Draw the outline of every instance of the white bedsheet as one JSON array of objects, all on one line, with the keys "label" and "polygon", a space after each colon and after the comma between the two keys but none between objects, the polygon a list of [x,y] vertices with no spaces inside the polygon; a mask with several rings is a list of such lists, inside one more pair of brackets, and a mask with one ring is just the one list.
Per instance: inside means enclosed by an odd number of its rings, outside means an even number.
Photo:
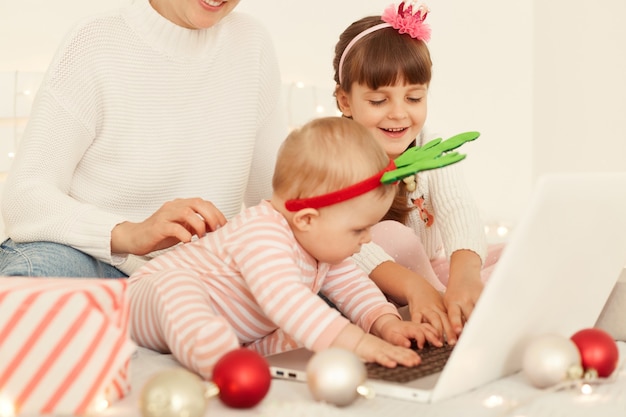
[{"label": "white bedsheet", "polygon": [[[623,360],[626,356],[626,343],[618,342],[620,353],[620,365],[613,375],[614,380],[594,386],[592,394],[582,394],[580,390],[572,390],[553,392],[533,388],[523,374],[519,373],[488,384],[469,393],[435,404],[421,404],[378,397],[371,399],[360,398],[348,407],[340,408],[316,402],[311,397],[306,384],[293,381],[273,380],[270,391],[265,399],[254,408],[245,410],[231,409],[225,406],[216,398],[211,399],[205,417],[249,416],[278,417],[339,417],[400,416],[441,417],[449,416],[494,417],[544,417],[597,417],[626,416],[626,370],[623,365]],[[131,362],[132,382],[133,389],[130,395],[114,404],[100,415],[126,417],[141,416],[138,405],[139,395],[144,384],[153,375],[167,368],[181,366],[169,355],[164,355],[139,347]]]}]

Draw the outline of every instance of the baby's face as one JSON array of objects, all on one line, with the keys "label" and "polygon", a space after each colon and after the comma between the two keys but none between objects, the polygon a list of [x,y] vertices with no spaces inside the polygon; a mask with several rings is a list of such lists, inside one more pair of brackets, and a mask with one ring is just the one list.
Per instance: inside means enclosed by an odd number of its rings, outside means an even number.
[{"label": "baby's face", "polygon": [[355,253],[359,252],[362,245],[371,241],[370,228],[380,221],[390,207],[393,197],[393,193],[388,193],[383,197],[373,191],[345,202],[320,209],[320,215],[305,242],[300,242],[308,253],[322,263],[338,264]]}]

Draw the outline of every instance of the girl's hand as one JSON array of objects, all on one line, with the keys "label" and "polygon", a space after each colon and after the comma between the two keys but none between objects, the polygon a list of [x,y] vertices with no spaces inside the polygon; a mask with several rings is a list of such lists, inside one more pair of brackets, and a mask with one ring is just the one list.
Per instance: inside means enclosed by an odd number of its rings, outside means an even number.
[{"label": "girl's hand", "polygon": [[484,286],[479,276],[472,278],[473,277],[460,278],[449,283],[446,293],[444,295],[444,302],[447,309],[449,320],[455,333],[459,336],[465,323],[469,318],[480,295]]},{"label": "girl's hand", "polygon": [[147,219],[140,223],[124,222],[115,226],[111,234],[111,253],[142,255],[158,250],[165,249],[181,242],[189,242],[194,235],[202,237],[209,231],[213,231],[222,226],[226,223],[226,218],[212,203],[199,198],[190,198],[186,199],[177,199],[166,203]]},{"label": "girl's hand", "polygon": [[450,274],[447,288],[443,298],[448,314],[449,319],[455,333],[460,334],[465,323],[469,318],[480,295],[484,287],[480,274],[481,262],[477,254],[468,250],[460,250],[452,253],[450,268]]},{"label": "girl's hand", "polygon": [[415,280],[415,284],[419,283],[419,287],[411,290],[411,294],[408,298],[408,317],[405,318],[417,324],[428,323],[435,329],[438,337],[442,340],[445,338],[449,344],[455,344],[457,339],[457,335],[454,330],[449,318],[442,295],[425,280]]},{"label": "girl's hand", "polygon": [[424,277],[394,262],[383,262],[370,273],[370,277],[392,302],[398,306],[408,306],[410,317],[405,317],[416,323],[428,322],[432,325],[441,339],[446,338],[450,344],[454,344],[457,337],[450,322],[441,293]]}]

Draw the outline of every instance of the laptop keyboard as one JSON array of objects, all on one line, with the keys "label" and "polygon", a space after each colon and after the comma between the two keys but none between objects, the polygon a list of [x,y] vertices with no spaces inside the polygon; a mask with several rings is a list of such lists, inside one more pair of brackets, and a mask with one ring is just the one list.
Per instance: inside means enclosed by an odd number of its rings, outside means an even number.
[{"label": "laptop keyboard", "polygon": [[454,345],[445,344],[441,347],[426,345],[421,349],[416,349],[422,360],[420,364],[414,367],[406,367],[400,365],[394,368],[388,368],[376,363],[367,363],[366,366],[368,374],[368,378],[375,379],[380,379],[395,382],[407,382],[436,373],[442,370],[450,355],[453,349]]}]

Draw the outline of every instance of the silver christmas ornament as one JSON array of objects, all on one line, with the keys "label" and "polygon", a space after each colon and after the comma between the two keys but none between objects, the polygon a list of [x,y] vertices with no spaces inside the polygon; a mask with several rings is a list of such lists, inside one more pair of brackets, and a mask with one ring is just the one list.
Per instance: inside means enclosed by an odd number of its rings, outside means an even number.
[{"label": "silver christmas ornament", "polygon": [[308,362],[306,371],[307,375],[307,383],[310,391],[315,400],[340,406],[346,406],[354,402],[359,395],[358,389],[367,380],[367,373],[365,365],[353,352],[338,348],[329,348],[315,354]]},{"label": "silver christmas ornament", "polygon": [[524,351],[522,367],[523,372],[534,386],[538,388],[546,388],[557,384],[569,379],[573,379],[582,374],[582,369],[580,352],[572,340],[566,337],[555,334],[545,334],[537,337],[530,342]]},{"label": "silver christmas ornament", "polygon": [[142,417],[203,417],[207,407],[210,394],[206,384],[199,376],[181,368],[175,368],[158,373],[145,383],[142,389],[139,400]]}]

